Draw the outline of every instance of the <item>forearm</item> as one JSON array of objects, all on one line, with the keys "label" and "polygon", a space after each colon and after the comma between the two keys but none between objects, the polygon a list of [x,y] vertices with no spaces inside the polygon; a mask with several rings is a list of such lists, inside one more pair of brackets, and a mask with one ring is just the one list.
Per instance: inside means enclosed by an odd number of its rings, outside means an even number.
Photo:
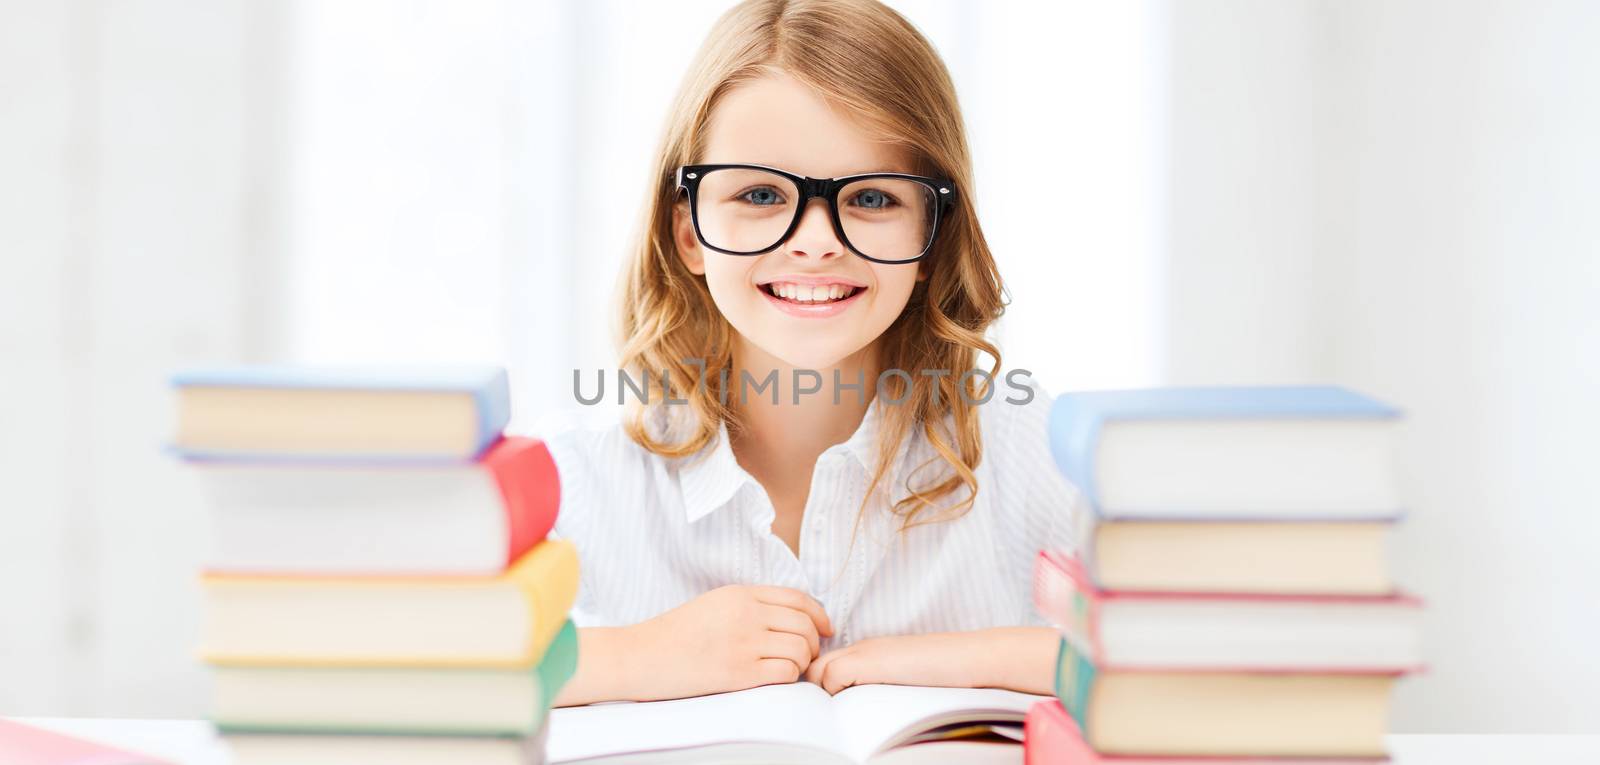
[{"label": "forearm", "polygon": [[979,661],[975,669],[981,682],[974,684],[986,687],[996,687],[1043,695],[1053,694],[1060,639],[1060,633],[1052,628],[1030,627],[984,629],[972,635],[978,636],[977,645],[981,647],[976,651]]},{"label": "forearm", "polygon": [[1023,627],[874,638],[867,639],[822,656],[808,668],[807,678],[832,693],[853,685],[877,683],[951,687],[982,687],[1003,688],[1044,695],[1052,693],[1060,636],[1052,629]]},{"label": "forearm", "polygon": [[579,660],[575,673],[554,700],[554,707],[576,706],[605,701],[632,699],[637,694],[629,692],[628,683],[636,677],[629,665],[634,652],[628,649],[628,627],[596,627],[579,629]]}]

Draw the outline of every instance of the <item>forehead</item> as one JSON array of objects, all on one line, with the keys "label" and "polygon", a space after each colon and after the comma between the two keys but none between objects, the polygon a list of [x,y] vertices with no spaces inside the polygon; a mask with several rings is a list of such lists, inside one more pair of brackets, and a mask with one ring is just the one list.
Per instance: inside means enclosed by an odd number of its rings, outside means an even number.
[{"label": "forehead", "polygon": [[832,177],[878,171],[912,172],[909,154],[901,147],[876,137],[847,115],[835,109],[812,88],[780,71],[741,84],[723,94],[710,116],[702,163],[751,163],[771,166],[810,177]]}]

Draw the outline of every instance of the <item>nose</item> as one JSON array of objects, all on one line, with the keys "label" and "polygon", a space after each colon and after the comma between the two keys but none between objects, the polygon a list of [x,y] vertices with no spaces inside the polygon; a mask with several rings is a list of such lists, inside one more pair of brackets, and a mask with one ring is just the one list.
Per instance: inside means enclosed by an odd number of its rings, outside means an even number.
[{"label": "nose", "polygon": [[833,227],[827,203],[824,199],[812,199],[802,213],[801,220],[786,244],[785,250],[791,257],[814,257],[820,260],[841,257],[845,250]]}]

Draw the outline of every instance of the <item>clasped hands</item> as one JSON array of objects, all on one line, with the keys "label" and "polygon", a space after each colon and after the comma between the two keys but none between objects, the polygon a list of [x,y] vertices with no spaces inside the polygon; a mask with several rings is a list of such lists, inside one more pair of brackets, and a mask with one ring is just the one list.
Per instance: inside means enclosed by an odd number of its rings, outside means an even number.
[{"label": "clasped hands", "polygon": [[674,609],[632,627],[628,643],[655,658],[649,697],[673,698],[717,693],[805,679],[833,694],[854,685],[875,683],[956,687],[1008,687],[1035,692],[1048,692],[1048,675],[1058,638],[1049,629],[1021,628],[870,638],[821,654],[820,639],[834,635],[834,627],[820,605],[803,591],[784,587],[732,585],[712,590]]}]

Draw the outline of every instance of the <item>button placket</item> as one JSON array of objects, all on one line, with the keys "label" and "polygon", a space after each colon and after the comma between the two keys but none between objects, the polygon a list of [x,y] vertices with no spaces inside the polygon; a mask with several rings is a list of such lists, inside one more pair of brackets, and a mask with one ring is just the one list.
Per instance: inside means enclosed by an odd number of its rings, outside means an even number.
[{"label": "button placket", "polygon": [[834,557],[831,520],[833,514],[831,504],[837,501],[836,495],[841,484],[840,470],[842,458],[841,447],[835,446],[823,452],[817,460],[803,521],[802,546],[800,560],[808,581],[810,592],[827,606],[825,598],[833,588],[837,572],[830,570]]}]

